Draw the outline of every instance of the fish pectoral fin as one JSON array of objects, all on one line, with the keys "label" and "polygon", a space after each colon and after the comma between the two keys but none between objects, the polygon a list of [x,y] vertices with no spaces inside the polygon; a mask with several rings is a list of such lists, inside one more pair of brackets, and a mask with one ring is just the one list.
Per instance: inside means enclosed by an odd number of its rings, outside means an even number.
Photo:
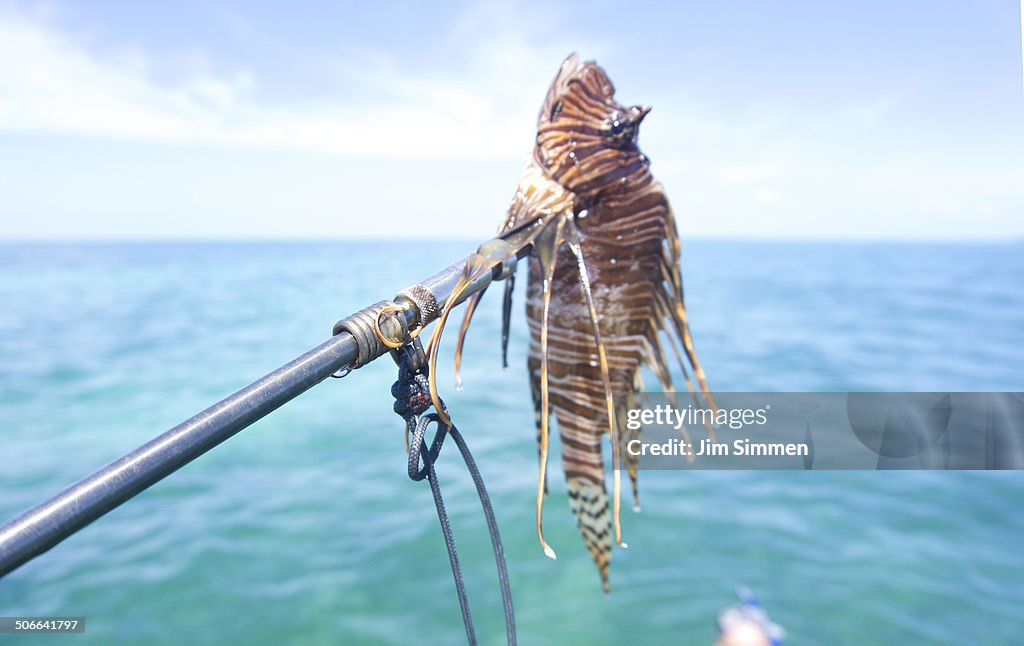
[{"label": "fish pectoral fin", "polygon": [[467,304],[460,327],[456,345],[454,360],[455,379],[457,388],[462,388],[461,368],[462,356],[465,339],[473,316],[480,301],[487,289],[486,287],[479,292],[471,296]]},{"label": "fish pectoral fin", "polygon": [[502,368],[508,368],[508,348],[510,332],[511,316],[511,312],[516,271],[515,267],[505,281],[502,314],[502,323],[501,342]]},{"label": "fish pectoral fin", "polygon": [[552,289],[552,281],[557,262],[557,252],[563,241],[563,231],[566,218],[560,216],[552,226],[547,226],[541,232],[535,244],[534,251],[539,260],[543,274],[540,344],[540,396],[541,402],[540,425],[540,472],[538,483],[536,514],[536,527],[539,540],[546,555],[553,559],[557,558],[554,551],[544,538],[543,531],[543,502],[546,491],[549,444],[550,404],[548,337],[550,305]]},{"label": "fish pectoral fin", "polygon": [[613,491],[613,515],[615,535],[615,542],[623,548],[628,547],[622,539],[620,516],[621,500],[621,472],[620,438],[616,415],[606,348],[603,340],[587,267],[575,225],[570,219],[565,226],[567,245],[576,259],[581,288],[588,310],[604,393],[609,435],[612,447]]},{"label": "fish pectoral fin", "polygon": [[[540,385],[540,361],[532,357],[528,361],[528,371],[530,380],[531,396],[534,408],[535,416],[535,421],[537,452],[539,462],[543,459],[542,448],[542,432],[543,428],[542,419],[542,413],[543,415]],[[543,489],[545,497],[549,492],[546,470],[543,481]],[[548,423],[550,426],[550,418]]]}]

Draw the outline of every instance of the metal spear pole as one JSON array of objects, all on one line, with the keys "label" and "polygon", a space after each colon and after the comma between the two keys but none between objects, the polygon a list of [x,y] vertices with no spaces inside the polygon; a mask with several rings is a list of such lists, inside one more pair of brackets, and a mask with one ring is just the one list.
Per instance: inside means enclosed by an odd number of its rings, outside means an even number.
[{"label": "metal spear pole", "polygon": [[[141,492],[337,372],[355,368],[359,352],[358,339],[343,329],[328,340],[72,485],[48,500],[23,512],[0,526],[0,576],[5,575]],[[438,306],[452,307],[489,285],[494,280],[506,277],[514,263],[497,267],[469,285],[452,304],[447,301],[469,258],[458,262],[404,291],[432,296]],[[439,316],[436,309],[420,312],[414,308],[405,311],[407,323],[425,326]]]}]

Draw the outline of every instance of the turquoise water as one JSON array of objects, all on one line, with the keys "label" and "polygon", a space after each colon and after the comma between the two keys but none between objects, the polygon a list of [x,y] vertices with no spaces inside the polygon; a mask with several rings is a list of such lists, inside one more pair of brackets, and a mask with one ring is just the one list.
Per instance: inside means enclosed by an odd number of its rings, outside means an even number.
[{"label": "turquoise water", "polygon": [[[536,474],[533,419],[525,372],[525,322],[517,306],[509,371],[499,370],[499,296],[491,293],[476,317],[466,350],[464,391],[453,389],[449,361],[444,359],[443,392],[476,454],[490,489],[504,536],[522,644],[711,643],[716,611],[733,601],[736,583],[749,584],[796,644],[1004,644],[1024,641],[1024,474],[911,472],[642,472],[642,513],[623,512],[628,550],[614,553],[611,595],[606,597],[575,530],[560,478],[554,477],[544,526],[560,560],[548,561],[537,545],[532,517]],[[324,383],[0,582],[0,615],[82,615],[88,619],[86,636],[24,639],[100,643],[406,643],[459,643],[463,630],[428,486],[407,479],[400,421],[389,409],[394,365],[382,360],[338,381]],[[333,243],[4,244],[0,248],[0,514],[8,518],[323,340],[336,319],[429,274],[470,251],[472,243]],[[684,244],[684,272],[696,343],[713,388],[720,390],[1024,390],[1024,245],[699,242]],[[474,493],[453,452],[438,466],[467,576],[474,614],[485,643],[503,643],[503,626],[489,542]]]}]

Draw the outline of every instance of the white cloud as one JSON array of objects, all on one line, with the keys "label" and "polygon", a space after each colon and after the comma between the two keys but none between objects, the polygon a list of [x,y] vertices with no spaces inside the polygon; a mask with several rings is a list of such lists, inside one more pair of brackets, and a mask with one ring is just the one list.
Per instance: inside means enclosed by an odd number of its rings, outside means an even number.
[{"label": "white cloud", "polygon": [[785,168],[777,164],[763,164],[757,165],[745,164],[737,165],[721,165],[713,167],[708,171],[707,176],[714,183],[726,186],[739,186],[756,184],[782,176],[785,172]]},{"label": "white cloud", "polygon": [[762,203],[769,204],[779,201],[780,195],[778,191],[768,187],[764,187],[757,190],[755,194],[756,198]]},{"label": "white cloud", "polygon": [[[248,70],[229,77],[198,76],[173,86],[159,84],[147,75],[147,61],[141,56],[105,61],[37,17],[0,15],[0,58],[11,63],[0,66],[0,131],[74,135],[113,139],[299,150],[343,155],[412,158],[494,158],[523,157],[528,149],[536,108],[565,51],[533,45],[530,34],[499,8],[476,9],[461,18],[452,32],[472,50],[470,78],[419,77],[403,74],[386,54],[367,54],[372,64],[346,70],[353,96],[360,96],[359,105],[272,105],[254,100],[252,89],[258,81]],[[496,20],[506,21],[500,34],[478,28]],[[525,97],[522,87],[537,88]]]}]

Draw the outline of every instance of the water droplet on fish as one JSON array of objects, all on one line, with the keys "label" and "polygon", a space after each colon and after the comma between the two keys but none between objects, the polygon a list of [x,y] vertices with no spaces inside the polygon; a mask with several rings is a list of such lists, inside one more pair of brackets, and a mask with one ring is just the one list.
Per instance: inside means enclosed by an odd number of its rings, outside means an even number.
[{"label": "water droplet on fish", "polygon": [[579,219],[584,219],[589,216],[589,212],[587,209],[583,209],[578,213],[576,217]]},{"label": "water droplet on fish", "polygon": [[611,258],[610,261],[610,263],[614,265],[615,263],[616,265],[617,261],[615,258]]},{"label": "water droplet on fish", "polygon": [[623,236],[621,234],[616,236],[616,240],[622,240]]},{"label": "water droplet on fish", "polygon": [[598,362],[595,360],[591,359],[588,364],[592,367],[596,367],[598,366]]}]

